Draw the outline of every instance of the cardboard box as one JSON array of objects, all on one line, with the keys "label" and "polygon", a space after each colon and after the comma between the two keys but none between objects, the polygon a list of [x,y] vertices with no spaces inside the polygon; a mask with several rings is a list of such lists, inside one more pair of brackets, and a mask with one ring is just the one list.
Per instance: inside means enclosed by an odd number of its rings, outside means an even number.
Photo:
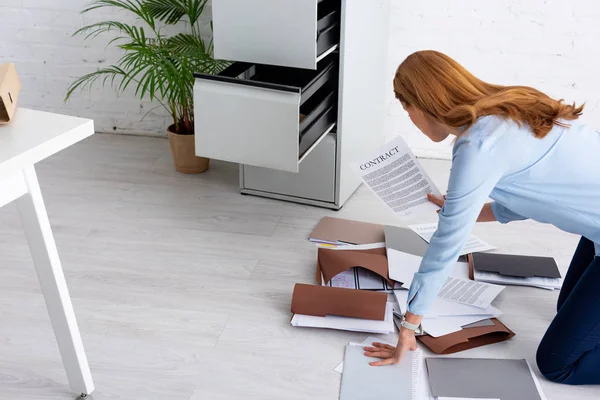
[{"label": "cardboard box", "polygon": [[12,119],[17,106],[18,97],[21,89],[21,85],[15,67],[13,63],[9,63],[0,65],[0,124],[6,124]]}]

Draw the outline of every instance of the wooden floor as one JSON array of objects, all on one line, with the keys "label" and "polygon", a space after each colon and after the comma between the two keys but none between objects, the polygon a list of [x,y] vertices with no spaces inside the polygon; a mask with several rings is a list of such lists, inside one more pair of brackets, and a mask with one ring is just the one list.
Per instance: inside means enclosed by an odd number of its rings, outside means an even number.
[{"label": "wooden floor", "polygon": [[[333,369],[343,357],[343,346],[350,341],[362,341],[366,334],[293,328],[289,325],[291,292],[295,282],[313,282],[316,248],[305,239],[321,216],[329,215],[382,223],[398,223],[369,192],[362,187],[340,212],[239,195],[237,166],[214,161],[208,173],[191,177],[173,172],[167,140],[106,135],[97,135],[39,165],[38,172],[97,389],[93,396],[94,400],[131,399],[141,400],[302,399],[337,399],[340,377]],[[15,207],[10,205],[0,210],[0,400],[61,400],[75,397],[67,388],[66,379]],[[518,334],[513,340],[459,355],[526,358],[533,363],[537,344],[554,313],[557,293],[535,289],[510,287],[502,293],[495,304],[506,313],[501,319]],[[494,223],[475,227],[477,234],[507,252],[526,254],[549,254],[556,258],[564,274],[578,239],[545,225],[522,222],[503,226]],[[600,388],[561,386],[542,381],[548,400],[599,399]],[[440,161],[424,161],[442,190],[448,175],[448,163]]]}]

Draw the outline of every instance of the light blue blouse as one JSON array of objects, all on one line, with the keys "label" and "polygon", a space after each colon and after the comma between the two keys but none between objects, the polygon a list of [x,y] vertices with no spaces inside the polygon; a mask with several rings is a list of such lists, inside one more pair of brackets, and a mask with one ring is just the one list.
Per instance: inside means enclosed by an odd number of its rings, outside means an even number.
[{"label": "light blue blouse", "polygon": [[493,199],[492,210],[497,220],[502,223],[526,219],[552,224],[565,231],[583,236],[596,243],[596,255],[600,255],[600,166],[600,133],[577,121],[568,121],[569,127],[555,126],[544,139],[536,139],[527,125],[519,126],[514,122],[493,116],[487,116],[478,119],[471,128],[457,139],[453,148],[452,164],[446,200],[439,214],[438,229],[431,239],[429,247],[423,258],[419,271],[415,274],[408,296],[408,311],[418,315],[426,315],[437,294],[445,282],[488,197]]}]

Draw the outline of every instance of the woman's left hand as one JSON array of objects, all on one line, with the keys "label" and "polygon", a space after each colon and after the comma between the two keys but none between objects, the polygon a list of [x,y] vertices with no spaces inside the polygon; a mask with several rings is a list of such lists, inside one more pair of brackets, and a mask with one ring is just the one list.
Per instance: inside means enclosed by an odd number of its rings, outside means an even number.
[{"label": "woman's left hand", "polygon": [[383,359],[380,361],[371,362],[370,365],[375,366],[380,366],[394,364],[400,362],[408,351],[413,351],[417,349],[416,339],[413,331],[406,329],[401,329],[399,334],[398,343],[396,347],[381,343],[373,343],[373,347],[364,347],[365,355],[369,357],[377,357]]}]

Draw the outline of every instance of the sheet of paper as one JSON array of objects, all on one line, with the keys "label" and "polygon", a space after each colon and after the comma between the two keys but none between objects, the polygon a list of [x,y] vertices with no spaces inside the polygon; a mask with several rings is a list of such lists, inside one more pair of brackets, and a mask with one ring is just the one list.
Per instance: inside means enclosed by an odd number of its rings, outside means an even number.
[{"label": "sheet of paper", "polygon": [[535,287],[550,290],[560,289],[562,285],[562,278],[529,277],[525,278],[504,276],[493,272],[486,272],[474,270],[474,277],[475,281],[497,284],[507,285],[526,286]]},{"label": "sheet of paper", "polygon": [[[430,317],[457,316],[471,315],[486,316],[494,315],[499,316],[503,313],[498,309],[491,305],[485,309],[473,306],[453,302],[438,298],[435,299],[427,316]],[[405,310],[408,298],[408,291],[395,291],[394,294],[400,307]]]},{"label": "sheet of paper", "polygon": [[340,330],[375,333],[389,333],[394,332],[393,311],[393,302],[388,302],[386,306],[386,312],[384,321],[369,320],[356,318],[352,318],[329,315],[322,317],[295,314],[292,319],[291,324],[298,327],[305,327],[324,328]]},{"label": "sheet of paper", "polygon": [[353,346],[346,346],[344,358],[344,369],[341,382],[339,400],[394,399],[407,399],[418,400],[419,367],[420,352],[418,350],[406,355],[401,362],[385,367],[374,368],[370,366],[368,362],[380,360],[377,358],[365,356],[363,349]]},{"label": "sheet of paper", "polygon": [[366,156],[350,165],[375,195],[400,218],[405,219],[413,218],[428,211],[433,212],[439,208],[429,201],[426,196],[429,192],[441,197],[439,191],[401,137],[399,135],[373,153]]},{"label": "sheet of paper", "polygon": [[429,380],[428,373],[424,357],[422,351],[421,351],[418,369],[419,371],[419,378],[417,386],[417,396],[416,396],[418,400],[436,400],[431,391],[431,388]]},{"label": "sheet of paper", "polygon": [[438,337],[460,331],[466,326],[484,320],[489,320],[489,318],[494,318],[500,315],[482,315],[480,316],[453,316],[447,317],[427,318],[427,317],[422,320],[422,326],[424,331],[432,337]]},{"label": "sheet of paper", "polygon": [[327,285],[322,278],[322,286],[328,286],[341,288],[380,291],[392,292],[394,288],[390,286],[386,279],[365,268],[353,267],[334,276]]},{"label": "sheet of paper", "polygon": [[534,382],[536,388],[541,399],[542,400],[547,400],[545,394],[542,389],[538,379],[528,360],[525,360],[529,369],[532,378]]},{"label": "sheet of paper", "polygon": [[[395,347],[396,344],[377,338],[378,337],[369,336],[361,343],[350,342],[348,345],[355,346],[361,346],[363,347],[372,345],[372,343],[377,342],[390,345]],[[338,364],[334,370],[335,372],[342,373],[343,371],[343,366],[344,362],[343,361]]]},{"label": "sheet of paper", "polygon": [[[470,235],[465,245],[461,251],[460,255],[463,255],[475,252],[481,252],[491,250],[497,248],[475,236]],[[408,227],[420,236],[429,243],[433,235],[437,229],[437,223],[435,222],[433,223],[419,224],[409,225]]]},{"label": "sheet of paper", "polygon": [[317,243],[317,247],[322,247],[334,250],[366,250],[378,248],[383,248],[386,246],[385,242],[377,242],[379,243],[365,244],[360,245],[342,244],[329,244]]},{"label": "sheet of paper", "polygon": [[462,304],[470,305],[481,308],[486,308],[490,306],[492,302],[505,287],[504,286],[496,285],[449,277],[440,291],[438,295],[442,299]]},{"label": "sheet of paper", "polygon": [[490,319],[483,319],[483,320],[473,323],[467,325],[463,325],[462,328],[465,329],[480,327],[484,327],[493,326],[495,325],[493,321]]},{"label": "sheet of paper", "polygon": [[389,278],[397,282],[401,282],[404,288],[409,288],[412,282],[414,275],[419,269],[421,263],[422,257],[399,251],[387,248],[388,268]]}]

